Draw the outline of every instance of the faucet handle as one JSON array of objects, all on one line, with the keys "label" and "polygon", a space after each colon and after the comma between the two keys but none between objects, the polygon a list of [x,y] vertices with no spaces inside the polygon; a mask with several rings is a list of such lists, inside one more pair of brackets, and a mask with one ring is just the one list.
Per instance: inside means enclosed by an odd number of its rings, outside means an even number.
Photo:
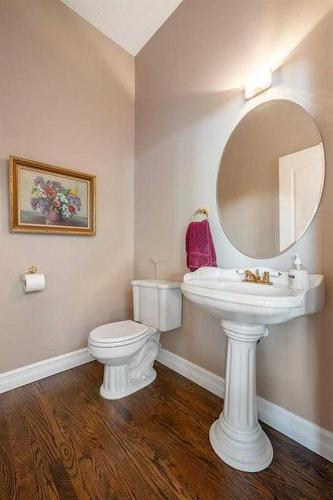
[{"label": "faucet handle", "polygon": [[267,271],[266,270],[263,274],[263,282],[265,283],[269,283],[270,281],[270,273]]},{"label": "faucet handle", "polygon": [[250,270],[248,269],[247,268],[244,272],[245,277],[244,281],[251,281],[252,277],[252,274]]}]

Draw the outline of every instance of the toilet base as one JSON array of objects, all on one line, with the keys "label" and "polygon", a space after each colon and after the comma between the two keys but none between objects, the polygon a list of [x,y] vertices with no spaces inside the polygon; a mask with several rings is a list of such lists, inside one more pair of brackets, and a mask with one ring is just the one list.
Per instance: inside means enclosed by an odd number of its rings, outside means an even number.
[{"label": "toilet base", "polygon": [[155,379],[157,375],[155,370],[153,367],[148,374],[143,378],[136,380],[130,381],[126,389],[121,390],[117,391],[105,390],[102,384],[100,388],[100,395],[104,398],[110,400],[116,400],[128,396],[145,387],[152,383]]}]

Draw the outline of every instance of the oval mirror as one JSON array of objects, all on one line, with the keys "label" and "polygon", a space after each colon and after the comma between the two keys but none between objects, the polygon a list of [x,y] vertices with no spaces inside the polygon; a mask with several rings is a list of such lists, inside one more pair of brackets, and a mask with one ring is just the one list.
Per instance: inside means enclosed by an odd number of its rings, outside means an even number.
[{"label": "oval mirror", "polygon": [[285,251],[301,237],[312,222],[319,205],[323,189],[325,170],[325,158],[321,136],[313,118],[299,105],[289,100],[272,100],[259,105],[246,114],[234,129],[225,147],[222,157],[217,180],[217,202],[222,226],[231,243],[245,255],[260,259],[274,257]]}]

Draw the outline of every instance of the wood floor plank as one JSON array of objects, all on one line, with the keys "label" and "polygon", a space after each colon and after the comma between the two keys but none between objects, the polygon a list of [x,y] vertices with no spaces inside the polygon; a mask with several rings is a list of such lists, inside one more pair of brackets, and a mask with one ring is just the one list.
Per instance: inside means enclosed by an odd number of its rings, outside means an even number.
[{"label": "wood floor plank", "polygon": [[14,467],[14,462],[12,458],[12,453],[8,426],[5,418],[3,406],[3,401],[0,400],[0,479],[0,498],[14,499],[19,497],[19,492],[18,490],[19,486]]},{"label": "wood floor plank", "polygon": [[[47,418],[53,434],[55,438],[55,445],[61,460],[56,460],[49,465],[58,490],[62,483],[64,477],[65,483],[70,481],[72,485],[66,485],[66,490],[70,491],[71,486],[77,493],[77,497],[83,500],[88,500],[91,496],[91,487],[87,488],[85,486],[87,479],[84,475],[84,469],[83,462],[87,460],[87,454],[83,453],[79,453],[71,439],[71,437],[68,432],[68,424],[66,418],[63,418],[61,401],[59,394],[55,391],[54,380],[51,394],[56,398],[56,405],[49,405],[50,393],[43,386],[48,384],[46,379],[45,384],[41,381],[35,384],[37,389],[37,396],[43,406],[44,412]],[[60,474],[61,478],[60,482],[56,480],[55,472],[60,469],[60,462],[65,470]],[[74,495],[71,491],[69,494]]]},{"label": "wood floor plank", "polygon": [[59,494],[62,500],[78,500],[78,498],[73,487],[72,483],[66,470],[63,462],[59,459],[50,463],[50,470],[55,484],[57,488]]},{"label": "wood floor plank", "polygon": [[[62,380],[67,375],[63,374],[55,380],[47,379],[39,383],[45,387],[48,397],[48,403],[53,407],[57,405],[57,413],[55,417],[62,427],[66,428],[66,437],[69,443],[72,443],[76,453],[80,458],[80,466],[83,472],[83,482],[85,489],[91,492],[94,498],[102,494],[106,498],[112,497],[110,491],[110,484],[112,484],[112,491],[118,498],[135,498],[133,491],[133,483],[138,482],[142,491],[146,491],[149,499],[150,488],[141,477],[136,468],[128,458],[126,450],[122,444],[122,439],[110,432],[110,420],[107,421],[107,427],[101,425],[101,421],[104,417],[101,407],[104,403],[96,393],[89,394],[85,388],[87,382],[83,376],[77,376],[69,390],[64,391]],[[93,401],[92,411],[88,410]],[[58,381],[60,390],[55,386]],[[85,484],[88,477],[90,484]]]},{"label": "wood floor plank", "polygon": [[53,460],[54,456],[52,446],[50,448],[44,440],[40,442],[36,439],[36,435],[43,430],[43,421],[38,419],[33,422],[29,422],[31,414],[41,412],[37,408],[37,400],[33,397],[34,389],[33,384],[9,392],[1,396],[4,410],[5,421],[7,425],[8,437],[11,448],[11,458],[15,473],[15,480],[17,487],[17,491],[15,499],[30,500],[45,498],[52,500],[60,500],[57,490],[48,467],[50,459]]},{"label": "wood floor plank", "polygon": [[[107,401],[103,401],[103,411],[99,410],[100,396],[95,393],[90,393],[90,402],[85,399],[86,403],[85,409],[87,418],[90,422],[94,422],[94,434],[102,436],[108,435],[108,439],[104,439],[104,447],[107,455],[114,458],[119,467],[124,467],[126,471],[132,466],[132,485],[136,480],[142,483],[144,477],[147,483],[145,498],[149,495],[149,491],[155,491],[153,498],[181,498],[180,493],[176,491],[176,496],[167,479],[162,475],[157,467],[151,467],[152,456],[151,449],[142,442],[133,441],[132,437],[129,431],[128,422],[129,412],[126,413],[126,420],[123,419],[123,414],[119,412],[120,402],[116,401],[111,404]],[[82,401],[79,401],[78,408],[82,407],[82,403],[86,395],[81,392]],[[123,457],[119,465],[119,450],[121,450]],[[121,425],[125,422],[126,429]],[[112,427],[110,427],[110,421],[112,421]]]},{"label": "wood floor plank", "polygon": [[[184,470],[193,468],[193,459],[191,462],[191,457],[182,446],[178,446],[173,437],[168,447],[165,442],[159,438],[166,434],[164,429],[160,427],[155,428],[158,417],[158,413],[153,408],[145,408],[133,407],[133,414],[129,410],[129,403],[134,404],[137,396],[139,401],[150,401],[150,398],[145,397],[145,391],[132,396],[121,401],[106,402],[106,405],[113,410],[112,420],[115,424],[118,431],[123,432],[127,446],[132,446],[134,450],[145,450],[147,454],[152,460],[154,466],[163,471],[163,474],[159,480],[163,480],[163,476],[169,479],[173,487],[173,492],[168,491],[168,498],[174,495],[178,498],[185,494],[187,498],[192,498],[191,493],[191,487],[198,478],[198,488],[203,487],[208,494],[209,490],[209,483],[202,483],[202,477],[197,478],[196,474],[191,473],[189,485],[185,493],[181,487],[177,477],[178,474],[183,474]],[[217,497],[221,498],[237,498],[235,491],[233,494],[225,484],[224,489],[224,495],[220,490]],[[201,496],[200,498],[212,498],[212,494],[205,497]],[[149,427],[146,433],[145,423]],[[193,498],[196,498],[197,494],[193,493]],[[175,410],[172,408],[171,413]],[[155,411],[151,413],[151,409]],[[153,470],[151,466],[149,470]]]},{"label": "wood floor plank", "polygon": [[268,426],[263,426],[272,441],[275,453],[273,462],[269,468],[257,474],[246,473],[233,469],[222,462],[211,448],[208,436],[209,427],[218,416],[224,404],[221,399],[165,367],[157,364],[158,377],[152,385],[122,400],[108,401],[100,397],[99,390],[103,374],[102,366],[94,362],[0,395],[0,500],[33,500],[37,499],[86,500],[132,500],[187,500],[254,500],[261,499],[296,500],[327,500],[333,498],[333,465]]}]

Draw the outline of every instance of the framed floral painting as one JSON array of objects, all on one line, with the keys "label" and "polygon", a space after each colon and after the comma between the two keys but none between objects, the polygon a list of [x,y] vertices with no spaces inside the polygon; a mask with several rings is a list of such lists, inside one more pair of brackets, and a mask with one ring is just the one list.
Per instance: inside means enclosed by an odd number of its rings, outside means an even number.
[{"label": "framed floral painting", "polygon": [[45,233],[57,233],[81,235],[94,235],[96,231],[96,178],[92,175],[75,171],[10,155],[9,165],[10,211],[10,224],[12,232]]}]

